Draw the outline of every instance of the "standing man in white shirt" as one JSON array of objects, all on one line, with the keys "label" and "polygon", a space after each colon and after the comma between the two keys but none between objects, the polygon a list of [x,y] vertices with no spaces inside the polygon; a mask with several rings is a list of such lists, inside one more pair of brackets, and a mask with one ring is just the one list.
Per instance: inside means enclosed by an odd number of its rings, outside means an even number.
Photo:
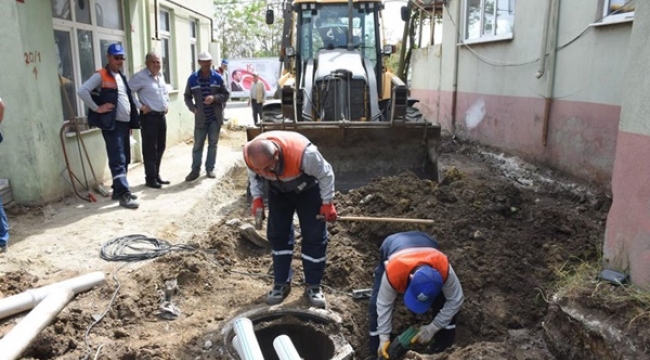
[{"label": "standing man in white shirt", "polygon": [[265,98],[265,91],[263,82],[259,78],[259,74],[256,72],[253,74],[254,82],[251,87],[250,94],[249,105],[251,105],[252,109],[254,125],[259,127],[259,124],[262,119],[262,108]]},{"label": "standing man in white shirt", "polygon": [[161,71],[161,60],[157,53],[151,52],[145,56],[146,68],[135,74],[129,81],[130,89],[138,95],[134,99],[136,106],[140,111],[141,131],[145,172],[145,185],[152,188],[160,188],[171,183],[162,179],[159,174],[161,162],[166,146],[166,138],[167,128],[165,115],[168,111],[169,101],[168,89]]},{"label": "standing man in white shirt", "polygon": [[127,179],[128,164],[130,163],[130,129],[140,129],[140,123],[136,105],[126,78],[121,72],[125,57],[125,51],[120,43],[112,43],[107,50],[107,65],[92,75],[79,89],[77,93],[89,109],[88,124],[101,129],[105,143],[109,165],[113,180],[113,193],[112,198],[119,201],[120,206],[131,209],[135,209],[139,207],[136,196],[131,193]]}]

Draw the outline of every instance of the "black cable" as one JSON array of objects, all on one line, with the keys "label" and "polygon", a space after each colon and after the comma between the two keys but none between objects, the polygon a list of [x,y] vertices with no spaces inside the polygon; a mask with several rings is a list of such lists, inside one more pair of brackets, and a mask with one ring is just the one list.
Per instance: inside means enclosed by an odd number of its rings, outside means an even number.
[{"label": "black cable", "polygon": [[196,251],[194,247],[183,244],[173,245],[168,241],[140,234],[133,234],[115,238],[103,244],[100,251],[100,257],[107,261],[117,261],[134,262],[152,259],[165,255],[175,250],[190,251]]}]

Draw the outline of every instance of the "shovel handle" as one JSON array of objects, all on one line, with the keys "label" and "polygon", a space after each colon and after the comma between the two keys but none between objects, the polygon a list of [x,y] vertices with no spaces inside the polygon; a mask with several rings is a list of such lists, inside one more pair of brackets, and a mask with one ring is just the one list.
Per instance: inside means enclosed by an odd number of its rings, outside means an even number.
[{"label": "shovel handle", "polygon": [[362,217],[342,216],[338,216],[336,221],[356,221],[379,222],[406,223],[432,225],[434,224],[434,220],[426,219],[401,218],[377,217]]}]

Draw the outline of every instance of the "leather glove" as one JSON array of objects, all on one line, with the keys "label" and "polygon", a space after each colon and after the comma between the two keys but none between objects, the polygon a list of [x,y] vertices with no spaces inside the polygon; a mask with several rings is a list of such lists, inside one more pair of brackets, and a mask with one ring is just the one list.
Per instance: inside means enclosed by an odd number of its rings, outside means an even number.
[{"label": "leather glove", "polygon": [[412,344],[417,342],[419,344],[424,345],[429,344],[431,340],[435,334],[439,329],[433,322],[429,324],[421,326],[417,334],[411,341]]},{"label": "leather glove", "polygon": [[380,338],[379,347],[377,350],[377,354],[378,358],[388,360],[389,358],[388,350],[390,343],[390,335],[386,334],[380,334],[379,337]]},{"label": "leather glove", "polygon": [[328,222],[332,222],[336,221],[337,217],[337,213],[333,203],[329,203],[327,204],[323,204],[320,209],[320,215]]},{"label": "leather glove", "polygon": [[258,197],[254,199],[252,203],[251,210],[252,216],[255,217],[258,209],[262,209],[262,213],[264,210],[264,202],[262,197]]}]

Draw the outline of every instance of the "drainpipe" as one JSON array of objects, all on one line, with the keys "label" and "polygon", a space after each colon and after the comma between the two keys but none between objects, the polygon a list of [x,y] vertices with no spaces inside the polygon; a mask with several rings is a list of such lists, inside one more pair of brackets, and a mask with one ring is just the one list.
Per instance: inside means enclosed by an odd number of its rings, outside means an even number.
[{"label": "drainpipe", "polygon": [[158,22],[159,14],[159,5],[158,0],[154,0],[154,21],[155,33],[154,31],[155,36],[151,39],[154,40],[160,40],[159,35],[159,26]]},{"label": "drainpipe", "polygon": [[543,120],[543,146],[547,145],[550,116],[553,99],[555,74],[557,51],[557,41],[559,26],[559,20],[560,4],[561,0],[552,0],[550,33],[549,35],[550,39],[550,46],[547,75],[547,84]]},{"label": "drainpipe", "polygon": [[461,9],[461,5],[460,1],[456,1],[456,37],[454,45],[454,67],[452,89],[451,119],[452,133],[455,137],[456,133],[456,116],[457,98],[458,78],[459,56],[459,48],[461,40],[461,28],[460,23]]},{"label": "drainpipe", "polygon": [[534,75],[537,79],[541,78],[544,74],[546,70],[545,68],[546,62],[546,57],[548,38],[549,23],[551,10],[552,6],[553,0],[548,0],[545,15],[545,20],[543,26],[542,40],[541,44],[540,57],[540,66],[538,72]]}]

